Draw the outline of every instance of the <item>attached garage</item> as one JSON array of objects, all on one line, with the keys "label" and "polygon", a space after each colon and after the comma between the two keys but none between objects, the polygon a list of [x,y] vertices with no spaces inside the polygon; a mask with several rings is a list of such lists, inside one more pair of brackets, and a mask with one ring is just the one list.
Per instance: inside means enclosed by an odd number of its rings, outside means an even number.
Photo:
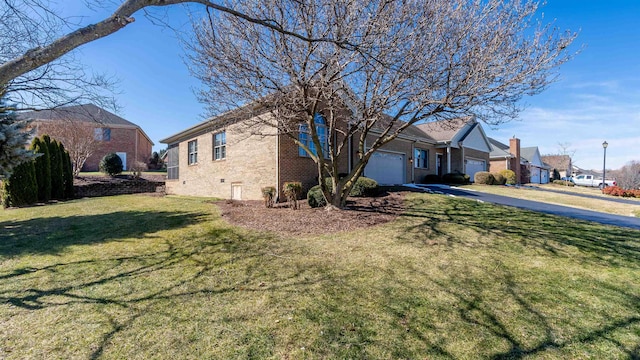
[{"label": "attached garage", "polygon": [[486,171],[486,163],[484,160],[468,159],[468,157],[465,161],[466,164],[465,169],[465,173],[470,176],[470,180],[473,181],[475,173],[478,172],[482,171]]},{"label": "attached garage", "polygon": [[530,170],[530,183],[534,183],[537,184],[541,183],[541,180],[540,175],[541,177],[540,171],[541,169],[537,167],[531,167]]},{"label": "attached garage", "polygon": [[371,157],[365,168],[364,176],[374,179],[380,184],[401,184],[405,183],[405,154],[394,153],[382,151],[376,151]]}]

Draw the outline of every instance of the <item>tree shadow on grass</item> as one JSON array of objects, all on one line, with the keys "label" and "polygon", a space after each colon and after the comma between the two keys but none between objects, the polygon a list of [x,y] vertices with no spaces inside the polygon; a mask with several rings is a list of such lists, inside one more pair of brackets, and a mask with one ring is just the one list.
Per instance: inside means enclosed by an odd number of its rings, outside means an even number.
[{"label": "tree shadow on grass", "polygon": [[[435,235],[446,240],[447,245],[465,245],[464,240],[456,236],[456,232],[443,228],[441,224],[454,225],[474,231],[481,235],[488,235],[488,239],[500,239],[500,243],[508,246],[510,242],[527,247],[534,247],[552,255],[566,257],[575,257],[577,248],[580,260],[610,266],[640,267],[640,231],[529,211],[510,207],[493,205],[466,200],[455,199],[443,202],[437,208],[421,206],[429,200],[416,199],[412,207],[402,215],[418,221],[406,227],[404,238],[409,241],[419,241],[426,242]],[[486,245],[494,246],[499,244],[494,243]]]},{"label": "tree shadow on grass", "polygon": [[0,222],[0,256],[9,257],[30,254],[59,254],[66,246],[92,244],[128,238],[142,238],[158,231],[179,228],[202,221],[207,215],[203,213],[184,212],[148,211],[119,211],[111,213],[94,215],[81,215],[65,217],[54,217],[38,218],[21,221],[12,221]]}]

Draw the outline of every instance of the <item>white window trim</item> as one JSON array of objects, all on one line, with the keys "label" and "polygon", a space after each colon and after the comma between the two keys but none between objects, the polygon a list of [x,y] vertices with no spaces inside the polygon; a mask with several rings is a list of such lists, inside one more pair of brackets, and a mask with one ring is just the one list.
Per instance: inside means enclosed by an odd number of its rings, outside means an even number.
[{"label": "white window trim", "polygon": [[[197,165],[198,163],[197,154],[198,156],[198,144],[197,139],[193,139],[195,140],[188,141],[187,145],[188,159],[187,161],[188,165]],[[194,144],[194,148],[192,151],[191,144]],[[192,161],[192,154],[194,158],[194,161]]]},{"label": "white window trim", "polygon": [[[213,152],[212,159],[215,161],[222,160],[226,159],[226,131],[224,131],[213,134]],[[217,135],[222,135],[223,141],[220,145],[216,145],[216,136],[219,136]],[[216,157],[216,150],[220,148],[220,157]]]}]

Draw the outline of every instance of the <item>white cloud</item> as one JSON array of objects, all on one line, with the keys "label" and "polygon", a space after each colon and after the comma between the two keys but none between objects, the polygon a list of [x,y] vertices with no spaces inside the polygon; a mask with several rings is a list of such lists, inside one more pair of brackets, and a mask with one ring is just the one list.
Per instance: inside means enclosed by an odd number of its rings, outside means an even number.
[{"label": "white cloud", "polygon": [[[603,166],[603,153],[602,142],[606,140],[609,144],[607,151],[607,168],[619,168],[632,160],[640,160],[640,95],[636,92],[627,92],[620,90],[617,80],[597,83],[578,83],[564,88],[583,89],[598,88],[604,92],[589,92],[583,91],[573,94],[564,94],[563,99],[568,102],[561,104],[553,103],[553,98],[526,109],[521,115],[519,121],[506,124],[495,130],[487,130],[490,136],[504,142],[513,136],[520,138],[523,147],[538,146],[541,153],[558,153],[560,149],[559,143],[569,143],[571,149],[576,150],[574,160],[579,167],[598,169]],[[612,90],[618,90],[611,95]]]}]

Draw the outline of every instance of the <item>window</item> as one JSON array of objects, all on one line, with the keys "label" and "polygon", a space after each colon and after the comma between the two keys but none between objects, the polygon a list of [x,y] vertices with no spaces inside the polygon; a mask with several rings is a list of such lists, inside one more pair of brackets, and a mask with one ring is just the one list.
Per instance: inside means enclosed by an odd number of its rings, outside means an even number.
[{"label": "window", "polygon": [[415,148],[414,161],[414,167],[417,168],[428,168],[428,157],[429,153],[428,150],[416,149]]},{"label": "window", "polygon": [[226,132],[224,131],[213,135],[214,144],[213,151],[213,158],[214,160],[218,160],[225,159],[226,157]]},{"label": "window", "polygon": [[110,128],[94,128],[94,139],[98,141],[110,141]]},{"label": "window", "polygon": [[188,142],[188,164],[190,165],[197,164],[197,140],[193,140]]},{"label": "window", "polygon": [[179,147],[176,145],[168,148],[167,153],[167,179],[179,179]]},{"label": "window", "polygon": [[[322,146],[322,152],[325,158],[329,158],[329,150],[327,134],[327,129],[326,122],[324,118],[321,114],[317,113],[314,116],[314,120],[319,142]],[[311,132],[306,124],[301,124],[299,128],[299,141],[303,144],[308,147],[311,152],[315,155],[317,155],[317,150],[313,141],[311,134]],[[299,146],[299,156],[309,157],[309,155],[302,146]]]}]

